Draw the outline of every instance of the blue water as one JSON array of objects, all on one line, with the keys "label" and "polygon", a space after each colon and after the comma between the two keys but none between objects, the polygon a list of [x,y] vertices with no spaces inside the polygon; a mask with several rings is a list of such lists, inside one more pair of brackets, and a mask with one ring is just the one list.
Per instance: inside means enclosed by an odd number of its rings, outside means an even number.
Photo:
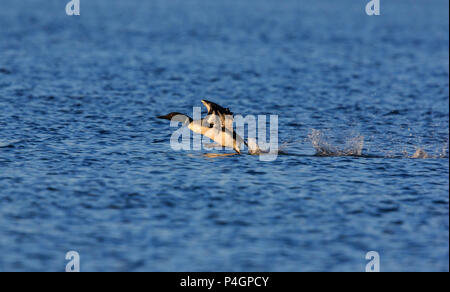
[{"label": "blue water", "polygon": [[[364,271],[367,251],[379,251],[382,271],[449,271],[449,166],[448,153],[449,125],[449,1],[382,1],[381,16],[368,17],[365,13],[366,1],[239,1],[161,0],[157,1],[121,0],[81,0],[81,17],[65,16],[65,1],[0,1],[0,271],[64,271],[66,251],[79,251],[82,271]],[[238,114],[279,114],[279,138],[285,153],[272,162],[261,162],[257,156],[245,155],[213,158],[204,156],[209,150],[175,152],[168,143],[174,128],[154,117],[174,111],[190,114],[203,98],[217,102]],[[418,148],[426,152],[429,159],[411,159]]]}]

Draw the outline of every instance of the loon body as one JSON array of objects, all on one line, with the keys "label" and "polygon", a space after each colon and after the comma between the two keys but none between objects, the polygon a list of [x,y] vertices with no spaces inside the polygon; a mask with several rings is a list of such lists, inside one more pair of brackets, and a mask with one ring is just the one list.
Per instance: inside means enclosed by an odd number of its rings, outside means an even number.
[{"label": "loon body", "polygon": [[174,112],[164,116],[160,116],[157,118],[176,121],[180,122],[187,126],[191,131],[205,136],[216,142],[219,146],[233,148],[239,155],[242,144],[248,145],[247,144],[244,139],[237,134],[233,129],[233,113],[228,108],[224,108],[212,102],[203,99],[202,102],[208,110],[208,116],[202,119],[194,121],[191,117],[180,113]]}]

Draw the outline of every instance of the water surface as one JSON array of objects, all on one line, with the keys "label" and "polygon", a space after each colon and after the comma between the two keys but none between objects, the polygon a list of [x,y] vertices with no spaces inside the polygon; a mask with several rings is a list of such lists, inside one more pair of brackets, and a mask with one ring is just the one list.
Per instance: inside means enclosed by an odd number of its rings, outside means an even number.
[{"label": "water surface", "polygon": [[[379,251],[383,271],[449,271],[449,171],[448,150],[449,120],[449,48],[448,1],[383,1],[381,17],[367,17],[361,1],[192,1],[82,0],[81,17],[67,17],[62,1],[7,1],[0,11],[0,271],[64,271],[66,251],[79,251],[82,271],[364,271],[366,251]],[[208,157],[209,150],[175,152],[170,147],[169,141],[173,128],[154,117],[174,111],[190,114],[203,98],[217,102],[238,114],[279,114],[279,138],[287,154],[272,162],[261,162],[256,155]],[[419,148],[427,152],[429,159],[410,159]]]}]

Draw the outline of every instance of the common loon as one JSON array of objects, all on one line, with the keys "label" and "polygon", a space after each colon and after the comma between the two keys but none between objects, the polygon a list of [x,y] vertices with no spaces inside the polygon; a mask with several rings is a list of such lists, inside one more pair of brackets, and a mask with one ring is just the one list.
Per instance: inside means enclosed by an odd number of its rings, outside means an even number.
[{"label": "common loon", "polygon": [[248,146],[244,139],[237,134],[233,129],[233,113],[228,108],[224,108],[217,104],[206,100],[201,101],[208,111],[208,115],[200,120],[194,120],[187,115],[176,112],[169,113],[168,115],[157,117],[161,119],[171,120],[180,122],[187,126],[192,131],[205,136],[216,142],[219,146],[233,148],[239,155],[242,144]]}]

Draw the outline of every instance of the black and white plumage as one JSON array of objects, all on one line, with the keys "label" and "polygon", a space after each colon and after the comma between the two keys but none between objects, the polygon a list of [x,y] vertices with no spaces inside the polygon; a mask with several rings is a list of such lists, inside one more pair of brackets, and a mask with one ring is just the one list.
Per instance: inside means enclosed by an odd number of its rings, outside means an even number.
[{"label": "black and white plumage", "polygon": [[225,108],[215,103],[205,100],[200,101],[204,104],[208,111],[207,115],[208,115],[206,119],[211,124],[216,124],[220,121],[219,127],[223,128],[230,129],[232,130],[233,126],[233,113],[228,109],[230,108]]},{"label": "black and white plumage", "polygon": [[195,121],[193,119],[186,115],[174,112],[164,116],[160,116],[157,118],[177,121],[182,123],[194,132],[205,136],[216,142],[219,146],[233,148],[239,155],[242,144],[247,145],[244,139],[237,134],[233,129],[233,113],[227,108],[225,108],[217,104],[203,99],[202,102],[208,110],[208,113],[206,117]]}]

